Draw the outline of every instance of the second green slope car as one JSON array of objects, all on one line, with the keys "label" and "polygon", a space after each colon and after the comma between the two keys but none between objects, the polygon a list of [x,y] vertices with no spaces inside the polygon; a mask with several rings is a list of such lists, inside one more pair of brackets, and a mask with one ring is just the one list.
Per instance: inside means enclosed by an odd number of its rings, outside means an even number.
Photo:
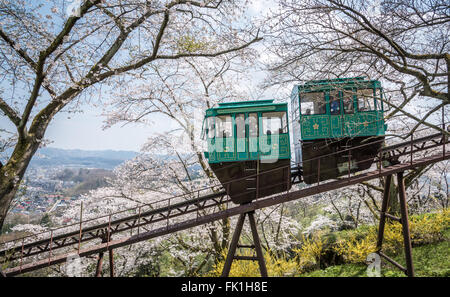
[{"label": "second green slope car", "polygon": [[308,184],[339,177],[350,172],[355,172],[367,169],[371,166],[375,157],[383,143],[386,127],[384,121],[383,111],[382,90],[380,82],[375,80],[366,80],[361,77],[343,79],[311,81],[301,85],[294,86],[291,96],[291,100],[293,124],[293,140],[296,162],[302,169],[304,182]]}]

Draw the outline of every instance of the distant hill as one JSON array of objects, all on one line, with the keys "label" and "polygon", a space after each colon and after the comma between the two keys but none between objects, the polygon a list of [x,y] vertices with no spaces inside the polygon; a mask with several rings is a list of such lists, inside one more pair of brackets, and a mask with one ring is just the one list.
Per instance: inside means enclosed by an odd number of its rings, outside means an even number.
[{"label": "distant hill", "polygon": [[112,169],[119,165],[125,161],[133,158],[139,153],[131,151],[119,151],[109,150],[95,151],[77,150],[79,149],[69,150],[47,147],[38,150],[31,161],[30,166],[35,167],[52,167],[59,166],[76,167],[89,168]]},{"label": "distant hill", "polygon": [[66,195],[71,196],[77,196],[88,192],[93,189],[107,186],[106,178],[110,177],[110,178],[114,177],[113,171],[109,170],[102,169],[72,168],[65,168],[65,169],[56,173],[51,179],[75,183],[75,186],[64,191]]}]

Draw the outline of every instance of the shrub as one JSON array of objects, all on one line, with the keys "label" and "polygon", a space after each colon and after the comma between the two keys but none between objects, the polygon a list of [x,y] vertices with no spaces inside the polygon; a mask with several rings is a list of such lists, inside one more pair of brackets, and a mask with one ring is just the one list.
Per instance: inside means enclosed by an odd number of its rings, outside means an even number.
[{"label": "shrub", "polygon": [[[354,230],[348,230],[322,235],[322,231],[308,237],[303,236],[301,247],[292,250],[295,256],[289,258],[284,255],[275,255],[269,251],[265,253],[265,260],[269,276],[289,276],[301,274],[310,271],[323,268],[334,263],[324,263],[328,255],[336,256],[345,263],[365,263],[367,256],[376,251],[376,246],[378,231],[378,226],[363,226]],[[435,213],[430,213],[418,216],[411,216],[409,222],[412,242],[414,246],[439,242],[445,239],[445,235],[450,227],[450,211],[446,209]],[[387,221],[384,232],[383,251],[393,256],[403,253],[403,238],[402,227],[401,223]],[[260,276],[258,261],[240,261],[234,260],[229,276]],[[222,272],[224,261],[214,266],[211,276],[219,276]],[[241,255],[251,256],[253,251],[245,250]],[[223,259],[227,258],[225,251]]]},{"label": "shrub", "polygon": [[303,237],[302,244],[300,248],[292,250],[296,253],[296,258],[298,265],[298,269],[300,272],[304,272],[319,268],[320,268],[320,263],[321,257],[324,253],[324,247],[325,241],[320,232],[313,235],[307,239],[304,235]]},{"label": "shrub", "polygon": [[445,210],[435,213],[430,213],[424,214],[420,216],[413,216],[410,220],[410,230],[412,241],[414,245],[419,245],[437,242],[444,240],[444,231],[450,227],[450,210],[444,209]]},{"label": "shrub", "polygon": [[[289,259],[284,255],[278,256],[267,250],[264,254],[265,262],[267,270],[269,276],[279,277],[286,276],[293,276],[298,274],[297,264],[294,259]],[[229,275],[231,277],[257,277],[261,275],[258,261],[238,260],[234,260],[231,267]],[[214,265],[213,269],[208,276],[220,276],[222,272],[227,254],[227,251],[223,251],[223,258],[224,260]],[[255,252],[251,250],[246,249],[239,254],[242,256],[254,256]]]},{"label": "shrub", "polygon": [[[375,226],[370,226],[347,232],[341,232],[342,234],[332,248],[349,263],[364,263],[368,254],[376,251],[376,245],[378,228]],[[444,233],[450,226],[450,211],[447,209],[434,213],[430,213],[418,216],[412,216],[409,221],[412,245],[416,246],[426,244],[435,243],[444,240]],[[395,255],[402,251],[404,247],[402,225],[397,222],[389,222],[385,225],[383,245],[383,251],[391,255]]]},{"label": "shrub", "polygon": [[367,255],[376,251],[376,237],[373,232],[369,232],[364,238],[360,239],[357,238],[356,234],[351,235],[349,239],[337,241],[333,248],[335,252],[343,257],[345,262],[350,263],[363,263],[366,261]]}]

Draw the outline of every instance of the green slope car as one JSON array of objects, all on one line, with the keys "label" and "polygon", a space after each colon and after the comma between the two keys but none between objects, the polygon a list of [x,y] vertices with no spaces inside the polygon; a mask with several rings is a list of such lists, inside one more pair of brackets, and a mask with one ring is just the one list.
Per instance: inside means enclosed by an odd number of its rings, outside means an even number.
[{"label": "green slope car", "polygon": [[362,77],[340,79],[311,81],[304,84],[294,86],[291,96],[293,127],[293,139],[296,162],[302,169],[304,183],[311,184],[320,181],[331,179],[350,173],[368,169],[372,165],[374,158],[383,144],[386,127],[384,123],[382,93],[381,82],[374,80],[366,80]]},{"label": "green slope car", "polygon": [[[304,84],[294,86],[291,96],[291,109],[293,145],[295,158],[295,172],[300,172],[303,181],[308,185],[324,180],[333,179],[346,174],[367,169],[372,165],[374,158],[383,144],[386,127],[384,123],[382,95],[382,89],[379,81],[357,77],[340,79],[308,81]],[[206,126],[205,133],[209,151],[205,154],[212,169],[229,194],[233,202],[240,204],[249,202],[255,199],[288,190],[291,186],[291,160],[290,139],[287,103],[276,103],[272,100],[259,100],[242,102],[222,103],[217,107],[206,110],[205,120]]]}]

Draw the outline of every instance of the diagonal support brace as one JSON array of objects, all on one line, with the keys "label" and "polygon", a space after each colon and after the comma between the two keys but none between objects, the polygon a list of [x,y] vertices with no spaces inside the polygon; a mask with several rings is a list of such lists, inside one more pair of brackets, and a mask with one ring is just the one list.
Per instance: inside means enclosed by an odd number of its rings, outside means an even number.
[{"label": "diagonal support brace", "polygon": [[[257,260],[259,264],[260,272],[262,277],[268,277],[267,269],[265,263],[260,241],[258,234],[255,220],[254,215],[254,210],[240,215],[237,223],[235,231],[233,235],[229,250],[227,255],[221,277],[228,277],[230,272],[232,263],[234,259],[241,260]],[[239,246],[244,247],[254,248],[256,252],[256,257],[251,257],[245,258],[239,256],[235,256],[236,249],[238,245],[239,240],[242,230],[246,215],[248,216],[253,238],[254,245],[248,246]]]},{"label": "diagonal support brace", "polygon": [[398,218],[388,214],[387,209],[389,204],[390,188],[392,179],[392,175],[388,175],[386,178],[380,217],[378,232],[377,247],[378,254],[393,264],[401,270],[409,277],[414,277],[414,270],[412,256],[412,247],[410,233],[406,195],[403,172],[397,172],[398,189],[398,193],[401,215],[400,222],[402,225],[402,230],[404,242],[406,268],[397,263],[381,252],[383,240],[386,218],[390,218],[398,221]]}]

